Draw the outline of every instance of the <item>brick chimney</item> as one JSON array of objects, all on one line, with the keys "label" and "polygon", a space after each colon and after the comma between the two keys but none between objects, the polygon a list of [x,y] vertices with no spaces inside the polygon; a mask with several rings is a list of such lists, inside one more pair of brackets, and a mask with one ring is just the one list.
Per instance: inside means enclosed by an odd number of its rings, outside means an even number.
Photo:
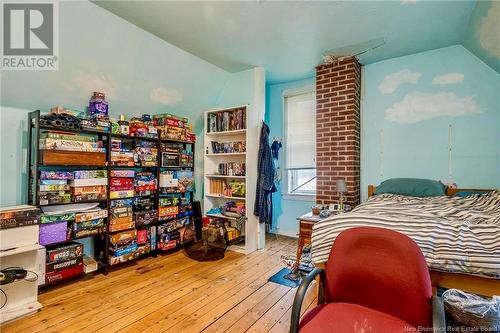
[{"label": "brick chimney", "polygon": [[354,205],[360,203],[360,107],[361,85],[361,66],[356,58],[352,57],[329,64],[323,64],[316,67],[316,144],[317,166],[317,203],[324,204],[337,203],[339,197],[335,189],[335,181],[341,178],[345,180],[347,185],[346,202]]}]

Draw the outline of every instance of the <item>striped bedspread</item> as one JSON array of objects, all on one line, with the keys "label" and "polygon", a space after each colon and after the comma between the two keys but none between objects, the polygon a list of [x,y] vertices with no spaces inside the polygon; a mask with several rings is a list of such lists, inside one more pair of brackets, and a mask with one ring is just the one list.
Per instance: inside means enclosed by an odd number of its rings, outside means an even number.
[{"label": "striped bedspread", "polygon": [[374,226],[388,228],[405,234],[414,240],[422,250],[430,269],[448,272],[455,272],[496,278],[500,278],[500,189],[483,195],[472,195],[464,198],[456,197],[440,197],[418,198],[387,194],[377,195],[357,207],[351,212],[337,215],[314,224],[312,235],[312,258],[314,262],[319,263],[326,261],[333,243],[338,234],[344,230],[358,226]]}]

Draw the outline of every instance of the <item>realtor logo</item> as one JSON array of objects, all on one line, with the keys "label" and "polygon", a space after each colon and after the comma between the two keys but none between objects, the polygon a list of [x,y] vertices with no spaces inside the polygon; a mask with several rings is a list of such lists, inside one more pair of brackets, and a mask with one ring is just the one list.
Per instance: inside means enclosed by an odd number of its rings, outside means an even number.
[{"label": "realtor logo", "polygon": [[2,46],[1,70],[58,70],[58,10],[56,2],[36,2],[32,3],[22,2],[3,2],[2,7],[2,35],[3,39]]}]

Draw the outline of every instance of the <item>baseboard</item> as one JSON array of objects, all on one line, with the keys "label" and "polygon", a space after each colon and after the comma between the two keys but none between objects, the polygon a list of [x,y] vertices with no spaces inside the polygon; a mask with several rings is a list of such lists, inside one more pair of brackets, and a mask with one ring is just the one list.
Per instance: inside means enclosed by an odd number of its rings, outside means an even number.
[{"label": "baseboard", "polygon": [[269,231],[270,234],[275,234],[289,237],[294,238],[298,238],[298,236],[297,232],[282,230],[278,229],[274,229]]}]

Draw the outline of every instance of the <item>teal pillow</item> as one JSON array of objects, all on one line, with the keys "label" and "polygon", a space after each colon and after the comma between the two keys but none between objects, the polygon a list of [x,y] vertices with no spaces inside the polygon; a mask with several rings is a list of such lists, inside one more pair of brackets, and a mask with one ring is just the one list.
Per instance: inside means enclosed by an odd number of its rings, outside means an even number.
[{"label": "teal pillow", "polygon": [[379,194],[386,193],[417,197],[443,196],[446,195],[446,186],[438,181],[426,179],[406,178],[394,178],[383,181],[379,186],[377,186],[374,194]]}]

